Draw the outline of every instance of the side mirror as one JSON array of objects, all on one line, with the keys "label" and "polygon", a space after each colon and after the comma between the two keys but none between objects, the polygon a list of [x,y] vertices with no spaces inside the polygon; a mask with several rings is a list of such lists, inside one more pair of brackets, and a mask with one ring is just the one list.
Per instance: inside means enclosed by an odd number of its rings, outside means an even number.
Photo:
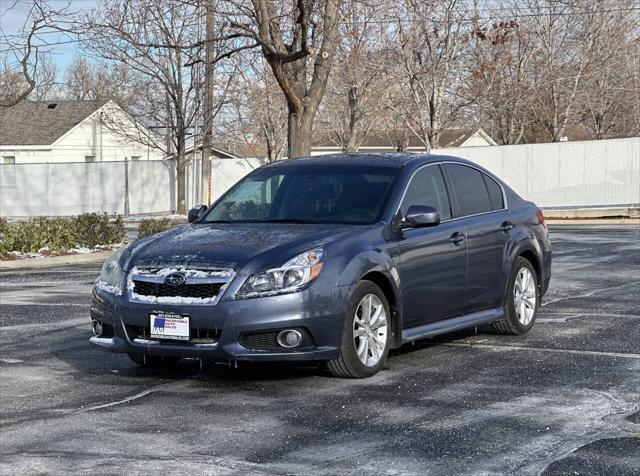
[{"label": "side mirror", "polygon": [[188,223],[192,223],[197,220],[200,216],[208,207],[205,205],[197,205],[195,206],[189,210],[188,215]]},{"label": "side mirror", "polygon": [[428,206],[412,205],[407,211],[404,224],[413,227],[424,227],[435,226],[440,223],[440,217],[438,212],[434,207]]}]

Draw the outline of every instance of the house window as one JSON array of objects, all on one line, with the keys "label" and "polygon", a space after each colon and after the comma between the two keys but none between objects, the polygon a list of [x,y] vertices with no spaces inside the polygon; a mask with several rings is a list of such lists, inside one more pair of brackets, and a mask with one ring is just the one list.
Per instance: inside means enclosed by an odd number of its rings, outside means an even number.
[{"label": "house window", "polygon": [[94,159],[96,159],[94,155],[89,155],[85,156],[85,163],[91,163],[97,161]]},{"label": "house window", "polygon": [[0,169],[0,185],[7,187],[16,187],[16,179],[15,160],[15,156],[3,156]]},{"label": "house window", "polygon": [[131,160],[134,161],[139,161],[141,158],[141,156],[131,156]]}]

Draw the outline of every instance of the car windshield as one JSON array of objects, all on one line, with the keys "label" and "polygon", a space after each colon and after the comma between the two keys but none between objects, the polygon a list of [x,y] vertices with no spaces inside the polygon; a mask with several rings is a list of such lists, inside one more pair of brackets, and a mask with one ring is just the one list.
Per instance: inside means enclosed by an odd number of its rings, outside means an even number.
[{"label": "car windshield", "polygon": [[344,166],[334,167],[329,171],[328,166],[320,167],[306,166],[302,167],[277,167],[264,169],[247,177],[231,189],[209,212],[204,219],[205,222],[259,222],[282,223],[330,223],[363,224],[372,223],[378,219],[382,212],[392,188],[398,169],[389,167],[354,167]]}]

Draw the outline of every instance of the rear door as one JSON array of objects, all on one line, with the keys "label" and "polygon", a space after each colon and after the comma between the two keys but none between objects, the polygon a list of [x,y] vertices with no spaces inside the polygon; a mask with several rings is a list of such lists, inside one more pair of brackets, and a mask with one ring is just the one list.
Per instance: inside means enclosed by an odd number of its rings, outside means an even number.
[{"label": "rear door", "polygon": [[398,242],[399,252],[399,267],[403,308],[403,328],[411,327],[462,314],[465,304],[466,270],[466,244],[461,224],[451,220],[451,207],[440,165],[435,164],[424,166],[415,172],[405,192],[400,211],[403,218],[411,205],[433,206],[437,209],[443,222],[437,226],[420,228],[403,228]]},{"label": "rear door", "polygon": [[504,269],[505,261],[505,249],[512,226],[509,221],[502,188],[493,178],[478,169],[467,165],[447,162],[444,166],[452,197],[454,218],[464,227],[467,239],[468,257],[467,282],[467,313],[502,306],[505,275],[509,272]]}]

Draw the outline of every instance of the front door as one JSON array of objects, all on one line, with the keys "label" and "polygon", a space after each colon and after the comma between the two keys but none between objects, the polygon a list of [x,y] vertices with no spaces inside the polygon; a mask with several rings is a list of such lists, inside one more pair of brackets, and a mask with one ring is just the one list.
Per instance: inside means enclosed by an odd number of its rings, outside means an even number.
[{"label": "front door", "polygon": [[403,314],[403,327],[408,328],[459,315],[464,312],[466,300],[466,285],[467,247],[464,226],[455,221],[446,221],[451,219],[451,209],[440,165],[432,164],[423,167],[416,172],[410,181],[401,206],[400,212],[404,218],[409,207],[413,205],[431,206],[437,209],[443,222],[437,226],[421,228],[403,228],[398,237],[400,282]]}]

